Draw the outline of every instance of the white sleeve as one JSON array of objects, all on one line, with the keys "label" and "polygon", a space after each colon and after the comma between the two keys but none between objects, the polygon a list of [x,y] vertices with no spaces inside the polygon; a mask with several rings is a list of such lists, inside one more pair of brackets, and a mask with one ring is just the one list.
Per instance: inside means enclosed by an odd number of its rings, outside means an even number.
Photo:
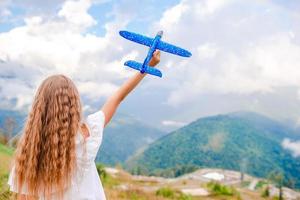
[{"label": "white sleeve", "polygon": [[89,137],[87,137],[86,142],[86,152],[87,160],[90,161],[95,161],[96,156],[99,149],[102,141],[104,125],[105,121],[105,116],[102,110],[92,114],[87,117],[86,121],[89,131]]}]

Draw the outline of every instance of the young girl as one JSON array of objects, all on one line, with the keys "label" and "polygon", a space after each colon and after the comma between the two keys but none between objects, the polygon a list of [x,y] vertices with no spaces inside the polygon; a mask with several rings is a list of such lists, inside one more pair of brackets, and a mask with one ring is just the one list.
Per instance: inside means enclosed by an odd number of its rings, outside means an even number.
[{"label": "young girl", "polygon": [[[81,108],[80,98],[76,87],[70,79],[62,75],[49,76],[40,86],[36,94],[31,111],[28,117],[21,140],[18,144],[14,165],[11,171],[8,183],[12,192],[17,193],[17,197],[22,200],[33,199],[40,199],[51,200],[55,199],[74,200],[105,200],[105,195],[95,165],[95,159],[102,140],[103,128],[108,124],[115,112],[118,106],[123,100],[138,84],[143,79],[145,74],[138,73],[122,85],[118,91],[110,97],[103,106],[101,110],[88,116],[85,123],[82,123]],[[155,51],[149,65],[154,66],[160,62],[160,51]]]}]

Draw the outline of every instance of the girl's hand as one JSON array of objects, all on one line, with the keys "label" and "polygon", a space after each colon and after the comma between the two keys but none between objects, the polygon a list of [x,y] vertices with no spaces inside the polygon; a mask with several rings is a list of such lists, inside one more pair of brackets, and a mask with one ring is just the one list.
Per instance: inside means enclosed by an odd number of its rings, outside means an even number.
[{"label": "girl's hand", "polygon": [[160,61],[160,51],[159,50],[155,50],[155,52],[154,52],[152,57],[149,63],[150,64],[148,65],[153,67],[157,65]]},{"label": "girl's hand", "polygon": [[[134,76],[127,81],[110,97],[105,103],[102,108],[102,110],[105,116],[105,122],[104,126],[106,126],[109,122],[117,109],[119,105],[123,100],[139,83],[146,75],[146,73],[141,74],[140,72],[137,72]],[[153,53],[153,55],[148,65],[153,67],[156,65],[160,62],[160,52],[161,51],[157,50]]]}]

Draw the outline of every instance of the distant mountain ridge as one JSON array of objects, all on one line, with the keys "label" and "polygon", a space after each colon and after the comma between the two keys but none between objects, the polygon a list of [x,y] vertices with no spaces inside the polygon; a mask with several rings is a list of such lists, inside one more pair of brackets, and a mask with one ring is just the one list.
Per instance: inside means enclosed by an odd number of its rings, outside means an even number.
[{"label": "distant mountain ridge", "polygon": [[105,129],[104,132],[103,141],[96,159],[97,161],[102,162],[109,165],[122,164],[129,158],[141,149],[145,147],[166,134],[166,133],[155,128],[151,127],[136,119],[127,115],[121,114],[117,114],[112,121]]},{"label": "distant mountain ridge", "polygon": [[235,112],[227,114],[233,117],[235,117],[243,119],[258,128],[267,130],[270,133],[274,136],[281,140],[286,137],[293,139],[300,139],[300,132],[298,132],[295,128],[291,128],[291,127],[287,125],[277,121],[258,113],[252,112],[242,111],[238,111],[240,112]]},{"label": "distant mountain ridge", "polygon": [[281,147],[282,138],[287,138],[300,139],[300,135],[288,127],[257,113],[239,112],[225,115],[220,115],[201,118],[163,137],[152,144],[142,153],[128,163],[129,168],[139,168],[143,171],[149,174],[154,174],[159,171],[166,170],[175,166],[194,165],[202,167],[231,169],[239,171],[242,167],[245,172],[255,176],[266,177],[272,171],[284,172],[286,181],[295,181],[296,186],[300,188],[300,159],[292,157],[291,153]]},{"label": "distant mountain ridge", "polygon": [[23,125],[25,120],[26,114],[21,112],[12,110],[8,110],[0,109],[0,129],[4,130],[5,128],[5,121],[10,118],[14,120],[15,122],[15,124],[12,131],[13,131],[13,135],[14,135],[20,131],[21,131]]}]

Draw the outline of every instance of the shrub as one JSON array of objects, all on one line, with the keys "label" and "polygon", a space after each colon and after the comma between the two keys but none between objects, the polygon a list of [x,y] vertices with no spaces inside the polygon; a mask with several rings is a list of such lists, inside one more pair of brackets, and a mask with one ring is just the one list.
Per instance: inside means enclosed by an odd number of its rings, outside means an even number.
[{"label": "shrub", "polygon": [[167,198],[174,198],[175,196],[175,191],[172,189],[168,187],[165,187],[161,188],[156,191],[156,195],[159,196],[161,196]]},{"label": "shrub", "polygon": [[132,194],[131,192],[130,199],[131,200],[143,200],[145,199],[136,193],[134,191]]},{"label": "shrub", "polygon": [[99,175],[101,180],[104,182],[106,179],[108,175],[106,171],[105,170],[105,166],[103,164],[97,163],[96,165],[97,171]]},{"label": "shrub", "polygon": [[0,200],[9,199],[11,198],[12,194],[9,190],[9,188],[7,184],[8,177],[8,173],[3,173],[5,174],[0,175]]},{"label": "shrub", "polygon": [[241,183],[241,187],[248,187],[250,185],[250,181],[242,181]]},{"label": "shrub", "polygon": [[[273,200],[280,200],[279,196],[276,196],[271,199]],[[283,200],[285,199],[280,199]]]},{"label": "shrub", "polygon": [[256,184],[255,189],[259,189],[264,187],[264,186],[268,184],[266,181],[261,181],[263,180],[260,181]]},{"label": "shrub", "polygon": [[185,194],[181,193],[178,199],[179,200],[192,200],[192,196]]},{"label": "shrub", "polygon": [[97,171],[101,180],[102,184],[106,187],[107,187],[111,188],[120,184],[120,181],[117,179],[113,177],[105,171],[105,168],[103,164],[97,163],[96,165]]},{"label": "shrub", "polygon": [[261,195],[263,197],[269,197],[270,196],[269,187],[265,187],[262,192]]},{"label": "shrub", "polygon": [[221,195],[232,196],[236,193],[237,193],[235,189],[233,187],[229,186],[223,185],[217,182],[211,182],[207,184],[208,187],[214,195]]},{"label": "shrub", "polygon": [[8,143],[9,139],[7,135],[3,133],[0,132],[0,143],[4,145],[6,145]]}]

